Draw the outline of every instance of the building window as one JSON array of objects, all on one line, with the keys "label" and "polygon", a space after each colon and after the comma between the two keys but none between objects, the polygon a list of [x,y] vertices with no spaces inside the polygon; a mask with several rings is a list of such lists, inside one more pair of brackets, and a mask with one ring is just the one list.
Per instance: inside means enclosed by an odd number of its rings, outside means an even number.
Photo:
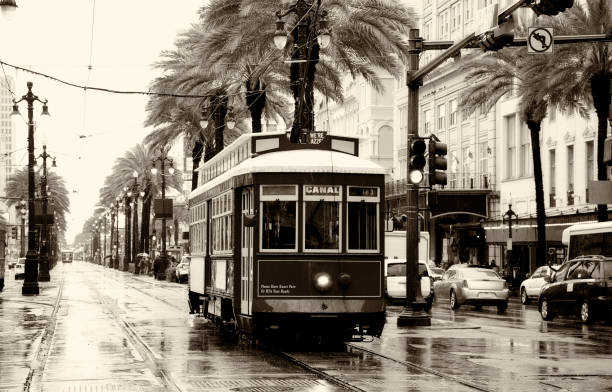
[{"label": "building window", "polygon": [[554,122],[556,119],[556,108],[554,107],[550,107],[549,110],[549,120],[550,122]]},{"label": "building window", "polygon": [[400,136],[400,146],[402,147],[406,147],[407,145],[407,130],[408,110],[407,105],[402,105],[399,109],[399,113],[400,119],[399,117],[400,130],[399,128]]},{"label": "building window", "polygon": [[450,112],[449,123],[450,126],[456,125],[458,120],[458,106],[457,101],[456,99],[452,99],[449,104],[450,108]]},{"label": "building window", "polygon": [[432,110],[427,109],[429,110],[424,110],[423,114],[424,122],[424,134],[429,136],[432,132],[432,122],[431,120]]},{"label": "building window", "polygon": [[567,169],[568,171],[567,176],[568,182],[567,180],[568,185],[567,198],[567,205],[574,205],[574,147],[575,146],[571,145],[567,147]]},{"label": "building window", "polygon": [[485,141],[478,144],[479,166],[479,181],[483,181],[481,185],[484,188],[488,188],[490,178],[489,180],[488,173],[489,173],[488,166],[488,157],[489,153],[488,152],[489,148],[488,146],[488,142]]},{"label": "building window", "polygon": [[437,126],[437,130],[443,130],[445,127],[445,104],[440,104],[442,105],[438,105],[438,111]]},{"label": "building window", "polygon": [[506,169],[505,178],[515,178],[516,146],[515,136],[516,130],[516,115],[512,114],[504,117],[505,128],[506,156]]},{"label": "building window", "polygon": [[550,186],[550,207],[556,207],[556,152],[554,148],[549,151],[549,164]]},{"label": "building window", "polygon": [[530,132],[527,126],[521,123],[521,131],[520,135],[521,139],[520,150],[520,176],[526,177],[532,175],[532,157],[530,139]]},{"label": "building window", "polygon": [[589,185],[589,181],[595,180],[594,171],[594,141],[587,141],[585,146],[586,154],[586,199],[589,199],[588,195],[589,191],[588,187]]}]

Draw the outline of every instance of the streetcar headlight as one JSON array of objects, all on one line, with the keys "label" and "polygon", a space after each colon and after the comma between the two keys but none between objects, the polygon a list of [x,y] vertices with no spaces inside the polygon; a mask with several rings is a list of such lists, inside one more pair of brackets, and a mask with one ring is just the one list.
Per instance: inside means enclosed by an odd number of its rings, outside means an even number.
[{"label": "streetcar headlight", "polygon": [[314,282],[316,289],[322,292],[329,290],[332,285],[332,281],[331,277],[328,273],[324,272],[321,272],[316,274],[314,278]]}]

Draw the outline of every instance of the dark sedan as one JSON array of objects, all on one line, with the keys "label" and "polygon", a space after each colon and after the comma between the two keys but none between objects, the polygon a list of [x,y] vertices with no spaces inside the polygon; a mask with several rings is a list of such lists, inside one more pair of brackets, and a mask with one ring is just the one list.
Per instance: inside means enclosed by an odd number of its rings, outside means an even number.
[{"label": "dark sedan", "polygon": [[544,286],[540,295],[539,306],[541,317],[545,320],[552,320],[556,314],[576,314],[582,322],[586,323],[598,318],[608,315],[612,312],[612,258],[601,256],[583,256],[566,262],[560,266],[548,280],[549,284]]}]

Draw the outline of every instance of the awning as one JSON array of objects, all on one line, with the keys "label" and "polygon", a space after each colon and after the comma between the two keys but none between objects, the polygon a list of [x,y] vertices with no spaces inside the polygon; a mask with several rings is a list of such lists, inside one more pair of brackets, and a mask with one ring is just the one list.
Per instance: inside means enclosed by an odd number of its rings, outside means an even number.
[{"label": "awning", "polygon": [[[537,227],[534,225],[513,225],[512,230],[512,235],[513,243],[535,243],[537,240]],[[506,244],[509,234],[508,226],[488,227],[484,227],[486,239],[486,243],[491,244]],[[561,243],[562,231],[573,224],[550,224],[546,226],[546,243],[555,242]]]}]

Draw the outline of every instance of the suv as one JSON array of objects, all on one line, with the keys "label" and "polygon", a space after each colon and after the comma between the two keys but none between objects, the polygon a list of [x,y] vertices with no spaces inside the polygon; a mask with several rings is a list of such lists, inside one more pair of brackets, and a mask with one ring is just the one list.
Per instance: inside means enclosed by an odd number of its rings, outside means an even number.
[{"label": "suv", "polygon": [[548,284],[543,287],[539,299],[539,309],[541,316],[544,320],[552,320],[556,314],[577,314],[583,323],[587,323],[598,317],[604,316],[612,311],[612,258],[599,255],[592,256],[582,256],[563,263],[553,274],[552,277],[544,277]]},{"label": "suv", "polygon": [[[405,299],[406,295],[406,261],[403,259],[385,259],[385,294],[389,301],[396,301]],[[425,311],[430,311],[433,301],[433,278],[430,277],[426,262],[419,260],[418,269],[418,273],[420,277],[421,285],[421,293],[425,302]]]}]

